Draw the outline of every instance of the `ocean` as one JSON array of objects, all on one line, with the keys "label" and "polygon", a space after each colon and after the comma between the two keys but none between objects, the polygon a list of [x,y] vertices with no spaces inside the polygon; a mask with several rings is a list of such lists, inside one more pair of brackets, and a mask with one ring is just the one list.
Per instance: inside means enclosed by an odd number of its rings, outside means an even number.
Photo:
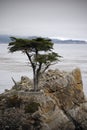
[{"label": "ocean", "polygon": [[[4,92],[5,89],[9,89],[14,85],[12,79],[11,80],[12,76],[16,81],[19,81],[22,75],[23,76],[29,76],[27,77],[32,78],[32,70],[28,65],[28,61],[27,56],[21,53],[22,52],[9,53],[8,46],[8,44],[0,44],[0,93]],[[82,75],[83,84],[84,90],[85,95],[87,95],[87,44],[54,44],[54,51],[58,53],[59,55],[63,56],[63,57],[59,63],[54,65],[50,67],[50,69],[54,69],[56,68],[61,70],[70,71],[76,68],[77,67],[81,69]]]}]

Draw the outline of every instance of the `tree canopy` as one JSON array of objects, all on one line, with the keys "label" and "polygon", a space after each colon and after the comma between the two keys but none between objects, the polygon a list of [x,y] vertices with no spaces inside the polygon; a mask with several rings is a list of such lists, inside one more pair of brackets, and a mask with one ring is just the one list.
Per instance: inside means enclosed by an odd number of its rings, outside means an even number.
[{"label": "tree canopy", "polygon": [[41,74],[47,70],[49,66],[54,64],[55,63],[59,61],[59,59],[61,56],[54,52],[53,51],[53,44],[51,40],[46,38],[38,37],[34,39],[25,39],[13,37],[11,37],[12,42],[9,43],[8,48],[11,53],[18,51],[21,51],[26,54],[29,60],[29,62],[31,65],[33,72],[33,76],[34,88],[35,92],[38,88],[39,78]]}]

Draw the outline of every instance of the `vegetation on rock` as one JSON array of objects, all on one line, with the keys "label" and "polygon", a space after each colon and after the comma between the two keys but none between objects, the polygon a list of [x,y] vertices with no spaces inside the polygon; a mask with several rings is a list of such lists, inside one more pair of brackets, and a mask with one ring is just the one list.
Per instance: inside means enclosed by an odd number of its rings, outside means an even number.
[{"label": "vegetation on rock", "polygon": [[24,107],[25,113],[33,113],[37,111],[39,106],[40,106],[40,104],[36,102],[32,102],[30,103],[25,105],[25,109]]},{"label": "vegetation on rock", "polygon": [[14,96],[7,97],[6,102],[6,106],[9,107],[20,107],[21,103],[22,103],[22,99],[17,96],[18,95],[12,95]]}]

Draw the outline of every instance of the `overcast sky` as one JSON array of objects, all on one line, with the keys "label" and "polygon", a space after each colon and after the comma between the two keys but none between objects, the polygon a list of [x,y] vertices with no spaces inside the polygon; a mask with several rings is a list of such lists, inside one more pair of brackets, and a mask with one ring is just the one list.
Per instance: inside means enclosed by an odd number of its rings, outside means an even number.
[{"label": "overcast sky", "polygon": [[0,34],[25,35],[44,36],[61,38],[78,39],[87,40],[87,0],[0,0]]}]

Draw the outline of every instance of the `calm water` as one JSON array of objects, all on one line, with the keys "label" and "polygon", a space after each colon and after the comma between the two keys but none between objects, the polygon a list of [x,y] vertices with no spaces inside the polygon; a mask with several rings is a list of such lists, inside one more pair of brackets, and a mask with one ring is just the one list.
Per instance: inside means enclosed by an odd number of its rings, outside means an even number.
[{"label": "calm water", "polygon": [[[27,63],[28,63],[27,57],[21,53],[17,52],[13,54],[8,53],[8,45],[6,44],[0,44],[0,93],[4,91],[4,89],[10,89],[12,87],[13,83],[11,77],[12,77],[17,81],[21,79],[19,78],[23,75],[26,75],[31,78],[32,78],[32,69],[28,67]],[[84,86],[84,91],[87,96],[87,45],[85,44],[55,44],[54,47],[55,51],[59,53],[63,57],[59,63],[54,66],[50,67],[53,68],[57,68],[61,70],[65,70],[69,71],[77,67],[79,67],[81,69],[83,82]]]}]

